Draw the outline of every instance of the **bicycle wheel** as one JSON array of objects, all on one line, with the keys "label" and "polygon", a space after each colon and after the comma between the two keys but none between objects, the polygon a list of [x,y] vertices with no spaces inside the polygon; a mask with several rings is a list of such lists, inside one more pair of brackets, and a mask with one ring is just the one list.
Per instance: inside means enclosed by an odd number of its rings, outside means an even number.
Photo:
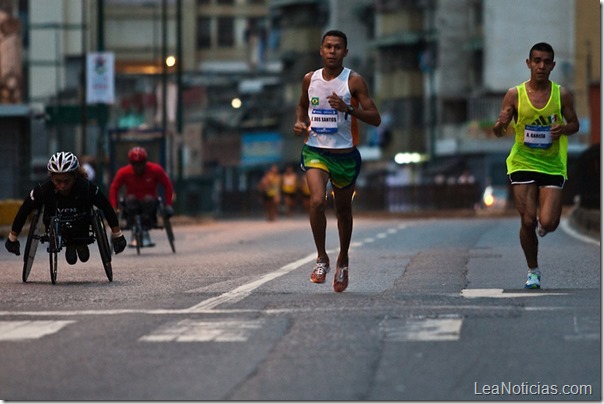
[{"label": "bicycle wheel", "polygon": [[51,222],[49,230],[49,246],[48,248],[49,256],[50,269],[51,283],[56,284],[58,268],[58,253],[61,248],[61,240],[59,232],[59,223],[54,218],[51,218]]},{"label": "bicycle wheel", "polygon": [[164,230],[165,229],[166,233],[172,252],[176,254],[175,244],[175,240],[173,231],[171,223],[169,218],[166,213],[164,204],[162,198],[158,198],[160,216],[162,217],[163,225]]},{"label": "bicycle wheel", "polygon": [[40,218],[42,215],[42,210],[36,210],[32,217],[24,250],[24,262],[22,276],[22,281],[27,282],[34,260],[37,249],[40,239],[41,228],[43,224]]},{"label": "bicycle wheel", "polygon": [[107,277],[111,283],[113,279],[111,257],[111,247],[107,237],[106,230],[101,211],[94,209],[91,213],[93,231],[98,247],[104,269]]}]

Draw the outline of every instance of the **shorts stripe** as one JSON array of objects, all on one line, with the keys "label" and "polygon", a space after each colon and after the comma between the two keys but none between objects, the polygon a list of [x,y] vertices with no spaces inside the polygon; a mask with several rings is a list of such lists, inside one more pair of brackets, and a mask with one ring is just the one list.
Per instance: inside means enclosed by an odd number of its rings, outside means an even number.
[{"label": "shorts stripe", "polygon": [[554,175],[537,172],[527,171],[517,171],[511,173],[508,175],[511,185],[522,185],[535,184],[542,189],[544,187],[551,188],[563,189],[566,181],[565,177],[561,175]]}]

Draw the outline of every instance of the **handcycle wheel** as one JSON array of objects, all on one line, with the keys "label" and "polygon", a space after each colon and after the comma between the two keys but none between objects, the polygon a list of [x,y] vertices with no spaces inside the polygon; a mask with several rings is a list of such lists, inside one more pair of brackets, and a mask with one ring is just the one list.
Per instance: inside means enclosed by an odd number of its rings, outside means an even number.
[{"label": "handcycle wheel", "polygon": [[49,245],[48,250],[49,254],[50,274],[52,283],[56,284],[58,268],[58,253],[61,247],[61,241],[59,231],[59,222],[52,218],[49,230]]},{"label": "handcycle wheel", "polygon": [[168,217],[165,210],[165,206],[161,197],[159,199],[158,197],[160,214],[162,216],[163,224],[172,252],[176,254],[175,244],[175,240],[173,231],[172,226]]},{"label": "handcycle wheel", "polygon": [[140,214],[136,214],[132,229],[134,238],[135,238],[135,244],[137,255],[140,255],[140,250],[142,246],[143,238],[143,232]]},{"label": "handcycle wheel", "polygon": [[107,235],[106,230],[101,211],[93,208],[91,213],[92,221],[91,219],[94,235],[96,240],[103,265],[106,275],[109,281],[112,282],[113,278],[111,260],[111,247]]},{"label": "handcycle wheel", "polygon": [[40,227],[43,225],[40,219],[42,215],[42,209],[37,209],[34,213],[32,217],[24,250],[24,262],[22,276],[22,281],[27,282],[34,260],[38,245],[40,241],[40,234],[41,232]]},{"label": "handcycle wheel", "polygon": [[173,230],[170,222],[168,217],[164,214],[164,219],[163,217],[164,222],[163,224],[166,231],[167,236],[171,249],[173,253],[176,253],[175,247],[174,236]]}]

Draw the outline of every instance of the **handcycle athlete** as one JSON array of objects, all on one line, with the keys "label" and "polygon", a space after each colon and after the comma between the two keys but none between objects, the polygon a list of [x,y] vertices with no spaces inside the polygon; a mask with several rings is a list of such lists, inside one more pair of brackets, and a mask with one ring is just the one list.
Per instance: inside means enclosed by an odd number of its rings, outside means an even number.
[{"label": "handcycle athlete", "polygon": [[[93,206],[101,210],[111,229],[113,249],[116,255],[125,249],[127,242],[120,228],[117,216],[106,196],[100,191],[98,187],[87,179],[84,171],[80,166],[77,158],[72,152],[57,152],[50,159],[47,165],[49,178],[32,189],[21,205],[13,221],[5,246],[8,251],[18,256],[20,255],[20,244],[18,237],[26,222],[28,217],[34,210],[39,211],[43,209],[43,222],[47,229],[51,226],[51,218],[58,218],[60,235],[66,247],[65,258],[70,265],[74,265],[79,257],[81,262],[88,261],[90,254],[88,246],[92,241],[89,235],[92,222],[91,214]],[[30,226],[37,226],[35,222]],[[24,282],[26,277],[24,271]]]},{"label": "handcycle athlete", "polygon": [[[142,147],[137,146],[130,149],[128,153],[129,164],[120,168],[116,173],[109,190],[109,199],[114,209],[120,210],[127,222],[127,227],[133,230],[130,246],[140,252],[140,247],[151,247],[155,245],[149,236],[149,229],[157,228],[157,212],[159,207],[163,216],[167,219],[173,216],[174,212],[172,207],[173,191],[172,183],[164,170],[159,164],[148,161],[147,151]],[[138,241],[134,230],[139,225],[135,222],[138,215],[142,229],[142,235]],[[119,191],[124,185],[126,189],[126,195],[122,202],[118,200]],[[165,201],[158,197],[158,185],[164,187]],[[170,235],[171,227],[167,230]],[[174,241],[170,239],[171,245]]]}]

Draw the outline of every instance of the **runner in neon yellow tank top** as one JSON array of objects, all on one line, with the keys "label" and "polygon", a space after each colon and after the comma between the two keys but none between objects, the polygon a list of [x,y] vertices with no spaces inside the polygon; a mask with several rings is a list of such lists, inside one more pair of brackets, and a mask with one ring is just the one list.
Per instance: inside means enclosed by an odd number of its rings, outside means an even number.
[{"label": "runner in neon yellow tank top", "polygon": [[556,83],[550,81],[549,76],[555,66],[553,49],[549,44],[541,42],[531,48],[526,64],[530,71],[530,80],[508,90],[504,97],[500,114],[493,128],[494,135],[501,137],[505,135],[508,126],[512,120],[515,134],[515,142],[506,161],[508,173],[512,187],[515,205],[521,217],[520,242],[528,267],[528,278],[524,288],[540,288],[541,274],[538,264],[538,242],[537,233],[542,237],[549,232],[553,232],[559,225],[562,209],[562,190],[567,177],[567,136],[574,134],[580,129],[571,93]]}]

